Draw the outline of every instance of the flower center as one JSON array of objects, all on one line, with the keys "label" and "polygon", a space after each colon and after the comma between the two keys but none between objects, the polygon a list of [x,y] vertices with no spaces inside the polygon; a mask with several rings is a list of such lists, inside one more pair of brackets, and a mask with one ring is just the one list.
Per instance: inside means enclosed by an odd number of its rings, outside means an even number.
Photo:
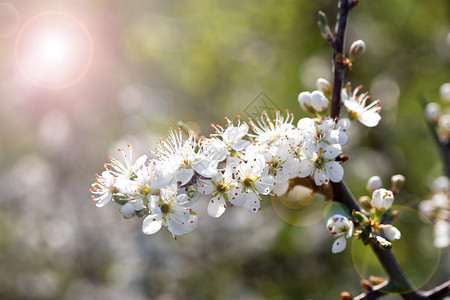
[{"label": "flower center", "polygon": [[167,203],[161,205],[161,211],[164,215],[165,214],[169,213],[170,209],[170,208],[169,204],[165,204]]},{"label": "flower center", "polygon": [[227,192],[228,188],[222,181],[221,183],[217,184],[216,189],[218,193],[223,193]]},{"label": "flower center", "polygon": [[349,111],[349,115],[351,120],[357,119],[359,115],[357,112],[353,111]]},{"label": "flower center", "polygon": [[254,180],[252,178],[248,177],[247,177],[243,180],[243,186],[246,188],[251,188],[253,186],[254,182]]}]

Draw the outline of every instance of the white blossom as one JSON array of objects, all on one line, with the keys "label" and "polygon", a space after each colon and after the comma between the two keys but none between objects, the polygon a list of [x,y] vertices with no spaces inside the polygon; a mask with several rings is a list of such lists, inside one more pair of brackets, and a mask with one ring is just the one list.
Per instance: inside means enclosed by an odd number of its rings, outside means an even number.
[{"label": "white blossom", "polygon": [[352,237],[353,233],[354,226],[352,221],[348,220],[345,216],[337,214],[329,218],[327,222],[327,229],[333,236],[336,239],[333,245],[332,250],[333,253],[337,253],[341,252],[345,249],[346,245],[346,238]]},{"label": "white blossom", "polygon": [[185,194],[178,194],[177,184],[174,182],[167,187],[162,189],[159,196],[151,196],[149,203],[150,214],[143,219],[143,225],[142,229],[144,234],[150,235],[159,231],[163,224],[174,235],[181,235],[193,231],[196,227],[198,222],[198,218],[196,214],[193,214],[190,208],[194,202]]},{"label": "white blossom", "polygon": [[303,147],[304,159],[300,160],[299,169],[299,177],[303,177],[312,176],[317,186],[318,185],[327,184],[330,180],[333,182],[339,182],[342,180],[344,171],[340,163],[334,160],[341,152],[341,148],[340,144],[328,145],[320,143],[317,145],[312,143],[308,143]]},{"label": "white blossom", "polygon": [[262,155],[255,155],[254,157],[250,157],[247,162],[244,161],[237,158],[230,158],[227,163],[237,181],[234,195],[229,200],[233,205],[242,206],[248,211],[254,213],[260,210],[260,202],[261,198],[260,194],[265,195],[271,194],[270,193],[276,184],[275,179],[269,173],[269,168],[266,168],[266,164]]},{"label": "white blossom", "polygon": [[348,111],[351,119],[357,119],[364,125],[368,127],[373,127],[377,125],[381,119],[379,112],[381,109],[379,105],[380,101],[378,100],[374,101],[370,104],[366,106],[366,101],[370,98],[367,92],[358,96],[357,94],[360,88],[361,87],[357,87],[353,92],[350,90],[342,89],[341,96],[342,101],[344,105]]}]

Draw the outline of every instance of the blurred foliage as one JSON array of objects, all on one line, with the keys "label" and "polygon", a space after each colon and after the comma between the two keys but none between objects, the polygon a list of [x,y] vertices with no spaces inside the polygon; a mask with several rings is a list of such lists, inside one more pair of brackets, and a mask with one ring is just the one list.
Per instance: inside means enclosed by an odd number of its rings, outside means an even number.
[{"label": "blurred foliage", "polygon": [[[19,13],[21,26],[36,13],[53,10],[65,11],[79,18],[89,29],[94,42],[94,60],[86,76],[74,85],[62,90],[48,90],[32,85],[18,72],[14,54],[15,34],[0,39],[0,96],[0,161],[2,170],[0,182],[0,299],[336,299],[342,289],[359,294],[359,274],[353,264],[350,246],[343,254],[331,255],[332,240],[321,221],[305,227],[286,224],[273,210],[267,198],[262,213],[252,215],[232,209],[216,221],[202,213],[198,230],[174,242],[166,231],[148,238],[140,232],[140,220],[123,221],[114,204],[98,211],[87,190],[109,154],[118,155],[111,149],[131,142],[137,154],[146,153],[179,119],[207,136],[211,131],[208,124],[239,115],[246,118],[244,110],[263,91],[280,109],[288,108],[298,118],[303,115],[297,102],[298,92],[313,89],[317,77],[331,78],[331,50],[318,31],[316,24],[317,10],[324,10],[333,25],[337,11],[335,0],[280,0],[214,1],[206,0],[54,1],[10,0]],[[448,0],[365,0],[350,13],[347,48],[353,40],[364,39],[368,51],[356,61],[346,77],[356,86],[361,84],[383,103],[382,122],[377,128],[369,129],[355,124],[350,133],[352,141],[343,149],[351,158],[346,164],[345,180],[357,197],[362,196],[367,179],[377,173],[388,186],[390,176],[399,172],[407,177],[406,187],[395,204],[414,206],[419,200],[426,199],[432,179],[443,173],[439,153],[425,125],[418,98],[421,94],[431,101],[437,101],[439,86],[450,79],[450,50],[445,41],[450,28],[450,4]],[[429,247],[431,236],[426,222],[412,222],[402,229],[402,239],[394,244],[396,255],[409,257],[408,265],[425,257],[431,264],[441,257],[436,272],[423,270],[431,279],[426,288],[449,278],[449,248],[437,254]],[[300,211],[298,219],[308,217]]]}]

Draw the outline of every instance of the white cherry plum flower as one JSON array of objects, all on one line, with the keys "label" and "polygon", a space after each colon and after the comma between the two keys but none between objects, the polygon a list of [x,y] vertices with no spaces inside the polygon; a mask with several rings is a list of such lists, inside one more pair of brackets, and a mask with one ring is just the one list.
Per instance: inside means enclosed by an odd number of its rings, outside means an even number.
[{"label": "white cherry plum flower", "polygon": [[127,145],[130,149],[129,156],[125,154],[123,148],[119,148],[117,149],[123,156],[125,164],[123,164],[118,160],[111,157],[109,158],[110,162],[105,164],[105,171],[103,171],[101,176],[97,176],[96,182],[92,186],[91,193],[98,196],[92,196],[92,199],[97,202],[96,206],[103,207],[113,199],[113,195],[118,193],[127,194],[123,189],[124,184],[130,181],[130,178],[139,170],[144,166],[148,159],[149,158],[145,155],[138,158],[135,163],[131,163],[132,159],[132,148],[130,144]]},{"label": "white cherry plum flower", "polygon": [[215,133],[210,136],[215,137],[221,137],[221,140],[217,140],[222,142],[222,146],[226,149],[232,149],[230,150],[240,151],[245,149],[249,144],[250,146],[250,141],[242,139],[248,134],[249,126],[244,122],[240,122],[240,116],[237,116],[236,126],[234,121],[232,121],[228,118],[225,118],[228,124],[226,130],[221,126],[217,124],[211,124],[212,127],[216,129]]},{"label": "white cherry plum flower", "polygon": [[333,236],[336,239],[332,247],[332,252],[337,253],[341,252],[345,249],[346,245],[346,238],[352,237],[353,233],[354,226],[352,221],[348,219],[344,216],[339,214],[336,214],[329,218],[327,222],[327,229]]},{"label": "white cherry plum flower", "polygon": [[174,236],[181,235],[191,232],[197,227],[198,221],[198,217],[190,208],[194,202],[186,194],[182,193],[177,194],[178,190],[176,182],[174,182],[160,191],[160,195],[152,195],[148,205],[150,210],[150,214],[146,216],[143,222],[142,230],[144,234],[150,235],[158,232],[163,224]]},{"label": "white cherry plum flower", "polygon": [[224,213],[227,207],[227,202],[235,193],[235,183],[229,170],[226,170],[225,173],[217,172],[213,178],[209,179],[199,179],[197,183],[197,191],[202,195],[209,195],[210,198],[207,210],[208,214],[212,217],[218,218]]},{"label": "white cherry plum flower", "polygon": [[324,143],[318,143],[317,145],[313,143],[307,143],[303,148],[304,159],[300,160],[298,177],[306,177],[311,176],[314,180],[316,185],[327,184],[330,180],[333,182],[339,182],[342,180],[344,172],[343,168],[340,163],[334,159],[341,153],[341,146],[338,144],[328,145]]},{"label": "white cherry plum flower", "polygon": [[382,117],[379,114],[381,107],[379,106],[380,100],[373,101],[372,103],[366,106],[366,102],[370,97],[367,92],[359,95],[357,95],[362,86],[358,86],[353,92],[350,90],[342,89],[341,94],[341,98],[344,105],[348,111],[351,119],[357,119],[364,125],[368,127],[374,127],[378,124]]},{"label": "white cherry plum flower", "polygon": [[253,121],[248,122],[255,134],[248,134],[248,136],[255,138],[256,141],[262,145],[266,145],[279,144],[286,135],[288,131],[294,128],[294,124],[293,126],[292,123],[294,119],[292,113],[291,115],[287,109],[286,112],[286,117],[279,112],[281,111],[275,111],[276,115],[275,119],[273,120],[270,119],[266,112],[261,113],[261,118],[256,121],[256,125]]},{"label": "white cherry plum flower", "polygon": [[249,157],[247,162],[241,159],[233,157],[229,158],[227,164],[227,168],[229,168],[233,178],[236,180],[236,186],[234,192],[229,200],[233,205],[242,206],[248,211],[252,213],[257,213],[260,209],[261,195],[268,195],[276,185],[276,180],[269,173],[269,169],[266,165],[263,155],[254,155],[253,157]]}]

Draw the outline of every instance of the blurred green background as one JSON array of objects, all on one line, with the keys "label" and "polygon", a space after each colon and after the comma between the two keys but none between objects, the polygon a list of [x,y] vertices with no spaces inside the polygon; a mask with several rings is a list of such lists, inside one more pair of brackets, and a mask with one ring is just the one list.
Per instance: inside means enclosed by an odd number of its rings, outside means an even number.
[{"label": "blurred green background", "polygon": [[[266,199],[262,213],[251,215],[238,208],[229,210],[218,220],[208,217],[205,204],[199,204],[200,224],[196,231],[175,241],[165,229],[151,237],[141,234],[141,219],[124,220],[113,203],[100,210],[90,198],[89,188],[109,155],[119,156],[114,148],[132,143],[136,155],[146,154],[180,120],[207,136],[211,131],[209,123],[223,123],[223,117],[247,116],[244,111],[263,92],[281,109],[288,108],[298,118],[302,116],[297,100],[298,92],[313,91],[317,77],[331,78],[331,50],[316,28],[316,11],[323,10],[334,24],[337,0],[247,0],[243,1],[179,0],[66,0],[14,0],[0,2],[0,167],[0,299],[337,299],[342,289],[358,295],[360,277],[371,273],[383,275],[368,259],[360,245],[351,245],[341,254],[331,255],[332,238],[326,230],[321,215],[327,203],[318,196],[310,206],[297,210],[288,220],[271,205],[278,200]],[[450,50],[446,41],[450,28],[450,2],[446,0],[366,0],[351,12],[346,49],[353,40],[364,39],[368,50],[354,64],[347,76],[354,86],[362,84],[383,107],[381,124],[372,130],[355,123],[350,132],[351,140],[343,149],[351,158],[345,165],[345,180],[357,197],[365,194],[364,185],[371,175],[380,175],[388,187],[390,175],[401,173],[407,177],[405,189],[396,200],[396,205],[407,206],[427,198],[432,180],[443,173],[438,150],[426,128],[418,98],[421,94],[431,101],[439,101],[438,88],[450,79]],[[33,16],[47,11],[62,11],[75,18],[86,27],[93,44],[92,62],[88,65],[88,42],[72,47],[66,60],[88,66],[87,73],[75,83],[60,89],[48,89],[31,82],[18,66],[35,48],[26,46],[19,36],[27,36],[22,29]],[[432,247],[432,227],[412,209],[396,225],[402,230],[402,239],[394,243],[394,250],[415,282],[429,288],[448,279],[450,275],[449,249],[437,250]],[[52,81],[53,72],[43,64],[35,67]]]}]

